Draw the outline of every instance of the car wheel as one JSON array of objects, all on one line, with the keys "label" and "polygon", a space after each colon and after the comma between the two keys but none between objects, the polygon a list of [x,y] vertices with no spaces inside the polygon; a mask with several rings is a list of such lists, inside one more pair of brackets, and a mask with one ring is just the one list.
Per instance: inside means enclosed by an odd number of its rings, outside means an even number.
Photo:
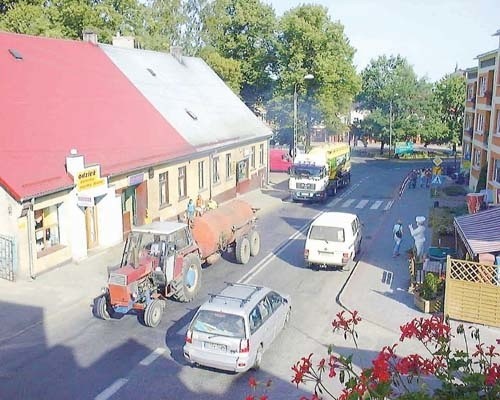
[{"label": "car wheel", "polygon": [[262,361],[263,353],[263,347],[264,346],[260,345],[257,351],[255,358],[254,364],[252,368],[252,369],[256,371],[260,369]]}]

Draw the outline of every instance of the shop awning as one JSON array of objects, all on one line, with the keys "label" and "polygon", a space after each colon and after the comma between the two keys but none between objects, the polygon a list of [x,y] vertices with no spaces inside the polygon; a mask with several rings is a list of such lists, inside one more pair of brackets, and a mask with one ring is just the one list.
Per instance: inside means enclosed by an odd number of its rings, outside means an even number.
[{"label": "shop awning", "polygon": [[457,217],[453,220],[458,233],[471,255],[476,256],[483,253],[491,253],[500,252],[500,206],[492,209],[473,214]]}]

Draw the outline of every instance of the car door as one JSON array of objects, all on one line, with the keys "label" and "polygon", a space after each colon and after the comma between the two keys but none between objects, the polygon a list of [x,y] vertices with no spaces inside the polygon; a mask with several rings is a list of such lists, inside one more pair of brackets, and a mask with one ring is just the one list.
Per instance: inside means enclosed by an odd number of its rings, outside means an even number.
[{"label": "car door", "polygon": [[273,333],[273,339],[279,335],[285,324],[285,321],[289,306],[285,302],[282,296],[281,296],[275,292],[270,292],[266,297],[273,311],[272,319],[269,321],[272,325]]},{"label": "car door", "polygon": [[[255,307],[252,311],[250,315],[250,321],[251,331],[253,331],[251,342],[251,348],[258,348],[261,342],[266,350],[273,338],[274,333],[271,328],[272,326],[272,309],[268,301],[266,296],[264,296]],[[258,321],[258,326],[252,322],[254,315],[260,317],[260,321]]]}]

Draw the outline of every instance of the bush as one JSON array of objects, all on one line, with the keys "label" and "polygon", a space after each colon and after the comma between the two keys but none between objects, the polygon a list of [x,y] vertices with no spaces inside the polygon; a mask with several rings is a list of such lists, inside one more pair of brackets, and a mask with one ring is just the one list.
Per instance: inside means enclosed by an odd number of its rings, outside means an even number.
[{"label": "bush", "polygon": [[443,191],[446,195],[451,196],[465,196],[467,193],[467,191],[463,186],[459,185],[451,185],[443,188]]}]

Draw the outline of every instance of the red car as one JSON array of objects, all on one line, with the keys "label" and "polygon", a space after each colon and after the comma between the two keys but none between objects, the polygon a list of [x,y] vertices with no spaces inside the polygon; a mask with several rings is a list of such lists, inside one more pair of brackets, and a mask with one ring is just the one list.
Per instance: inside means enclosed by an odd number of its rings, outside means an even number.
[{"label": "red car", "polygon": [[288,172],[292,164],[292,160],[288,152],[288,150],[284,149],[270,149],[270,172]]}]

